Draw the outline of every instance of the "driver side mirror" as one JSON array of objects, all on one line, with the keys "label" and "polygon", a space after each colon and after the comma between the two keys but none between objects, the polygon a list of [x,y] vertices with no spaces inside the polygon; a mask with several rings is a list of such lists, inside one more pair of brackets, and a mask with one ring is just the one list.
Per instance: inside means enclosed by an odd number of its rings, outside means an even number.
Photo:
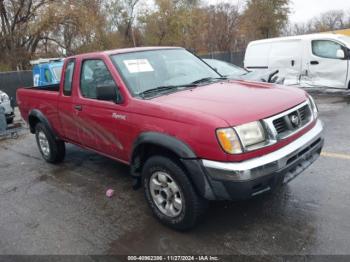
[{"label": "driver side mirror", "polygon": [[337,58],[340,59],[345,59],[345,54],[344,50],[340,49],[338,49],[336,55]]},{"label": "driver side mirror", "polygon": [[107,101],[111,101],[116,103],[120,103],[121,101],[122,100],[117,87],[114,85],[109,85],[107,86],[97,86],[96,93],[97,99],[100,100]]}]

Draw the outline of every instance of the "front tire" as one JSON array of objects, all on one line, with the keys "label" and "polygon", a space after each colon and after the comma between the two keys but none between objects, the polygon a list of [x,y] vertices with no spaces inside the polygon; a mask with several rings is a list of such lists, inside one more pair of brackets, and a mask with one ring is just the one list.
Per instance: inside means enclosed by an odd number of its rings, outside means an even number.
[{"label": "front tire", "polygon": [[162,223],[172,228],[179,230],[187,230],[195,226],[198,220],[207,207],[207,201],[199,196],[195,191],[190,180],[182,168],[176,161],[166,157],[158,156],[153,156],[147,160],[143,168],[142,174],[142,178],[146,199],[155,217]]},{"label": "front tire", "polygon": [[63,161],[65,156],[65,143],[61,140],[57,140],[52,133],[44,124],[40,123],[38,123],[35,127],[35,131],[36,141],[40,152],[42,156],[47,162],[52,163],[59,163]]}]

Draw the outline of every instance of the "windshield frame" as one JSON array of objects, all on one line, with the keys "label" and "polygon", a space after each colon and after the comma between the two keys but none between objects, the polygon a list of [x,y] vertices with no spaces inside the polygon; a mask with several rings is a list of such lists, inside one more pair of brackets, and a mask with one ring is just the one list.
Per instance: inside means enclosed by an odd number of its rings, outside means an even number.
[{"label": "windshield frame", "polygon": [[[182,50],[186,51],[192,55],[199,60],[212,71],[216,74],[217,74],[218,79],[224,77],[209,65],[201,58],[189,50],[185,48],[177,47],[169,47],[165,48],[159,47],[159,48],[144,50],[139,50],[123,52],[117,53],[119,52],[113,53],[108,55],[115,69],[121,78],[125,87],[126,87],[129,93],[132,97],[142,99],[142,100],[155,98],[156,97],[165,95],[169,93],[179,92],[182,91],[190,89],[188,88],[190,87],[184,88],[179,88],[171,90],[171,92],[161,92],[153,96],[148,97],[146,98],[139,94],[134,92],[133,88],[128,85],[128,82],[125,76],[121,73],[121,69],[113,58],[115,56],[123,55],[133,53],[138,53],[151,52],[163,50]],[[204,83],[203,84],[192,87],[195,88],[199,86],[208,85]]]}]

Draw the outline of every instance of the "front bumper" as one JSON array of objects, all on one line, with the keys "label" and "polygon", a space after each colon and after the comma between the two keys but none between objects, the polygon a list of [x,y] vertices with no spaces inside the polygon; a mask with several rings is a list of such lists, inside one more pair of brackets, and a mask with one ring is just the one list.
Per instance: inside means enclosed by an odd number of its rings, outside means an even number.
[{"label": "front bumper", "polygon": [[213,193],[216,199],[221,200],[233,200],[246,199],[273,189],[282,184],[287,183],[304,171],[308,167],[318,158],[321,152],[324,142],[322,135],[323,127],[322,123],[318,120],[316,124],[312,129],[302,136],[286,146],[272,153],[253,159],[237,163],[218,162],[207,160],[202,160],[202,165],[207,177]]}]

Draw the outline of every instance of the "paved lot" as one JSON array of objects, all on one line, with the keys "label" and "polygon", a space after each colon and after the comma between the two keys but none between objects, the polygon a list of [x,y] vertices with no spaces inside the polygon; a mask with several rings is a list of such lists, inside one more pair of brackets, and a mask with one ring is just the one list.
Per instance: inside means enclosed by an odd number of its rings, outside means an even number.
[{"label": "paved lot", "polygon": [[[69,146],[66,160],[62,165],[56,166],[47,164],[41,159],[32,135],[25,135],[16,140],[0,141],[0,254],[156,254],[160,253],[177,254],[350,254],[350,108],[350,98],[332,97],[321,95],[318,99],[322,117],[326,125],[326,143],[323,155],[310,169],[276,194],[263,196],[250,201],[234,203],[212,203],[201,224],[191,232],[185,233],[175,232],[159,224],[152,216],[144,200],[142,190],[135,191],[131,190],[131,180],[128,176],[128,168],[104,157]],[[106,199],[105,194],[106,188],[113,188],[116,192],[112,199]]]}]

